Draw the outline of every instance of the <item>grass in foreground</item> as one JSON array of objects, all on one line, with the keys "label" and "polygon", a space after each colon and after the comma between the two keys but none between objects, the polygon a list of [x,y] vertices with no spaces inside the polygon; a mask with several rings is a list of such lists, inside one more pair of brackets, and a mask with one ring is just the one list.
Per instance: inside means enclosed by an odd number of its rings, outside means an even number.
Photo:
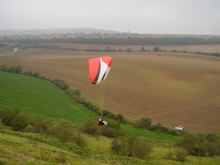
[{"label": "grass in foreground", "polygon": [[170,165],[168,164],[179,165],[183,164],[192,165],[196,164],[207,165],[211,164],[214,165],[218,165],[220,160],[219,157],[203,157],[187,156],[185,163],[174,160],[168,160],[164,158],[168,151],[174,149],[164,146],[160,146],[154,147],[153,153],[145,158],[144,160],[140,160],[135,158],[123,156],[118,156],[110,152],[109,146],[112,140],[111,138],[107,138],[102,136],[95,137],[84,134],[89,144],[86,148],[83,149],[70,143],[62,143],[55,139],[51,137],[30,133],[23,133],[11,131],[4,128],[0,130],[0,164],[15,165],[26,165],[30,164],[34,165],[41,164],[65,164],[78,165],[82,164],[89,165],[116,165],[114,164],[123,165],[139,165],[143,164],[160,165]]}]

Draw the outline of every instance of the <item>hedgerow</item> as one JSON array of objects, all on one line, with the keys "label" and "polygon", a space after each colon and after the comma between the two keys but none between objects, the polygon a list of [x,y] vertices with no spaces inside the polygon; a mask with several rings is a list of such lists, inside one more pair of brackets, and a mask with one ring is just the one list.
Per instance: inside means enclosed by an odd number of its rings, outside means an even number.
[{"label": "hedgerow", "polygon": [[213,133],[205,134],[201,134],[185,133],[175,144],[175,146],[182,148],[184,148],[187,152],[189,154],[193,155],[206,157],[207,156],[211,156],[220,155],[220,141],[219,137],[215,134]]}]

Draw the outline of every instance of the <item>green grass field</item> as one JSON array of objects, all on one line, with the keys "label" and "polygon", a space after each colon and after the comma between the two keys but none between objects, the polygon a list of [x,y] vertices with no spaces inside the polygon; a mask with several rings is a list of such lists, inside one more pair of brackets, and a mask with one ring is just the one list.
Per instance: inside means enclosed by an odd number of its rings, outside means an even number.
[{"label": "green grass field", "polygon": [[[152,154],[147,156],[145,160],[141,160],[133,158],[119,156],[111,154],[110,145],[113,139],[101,136],[99,137],[93,137],[89,135],[83,135],[87,138],[88,146],[84,150],[70,144],[62,144],[53,139],[48,138],[39,135],[9,131],[5,131],[5,127],[2,128],[0,132],[0,164],[25,164],[58,164],[65,159],[67,164],[90,164],[88,165],[96,164],[100,165],[105,164],[132,164],[141,164],[164,165],[175,164],[173,165],[187,164],[191,165],[198,164],[208,165],[209,164],[218,164],[220,157],[206,158],[191,156],[187,156],[186,162],[182,163],[175,160],[169,160],[163,159],[167,152],[171,149],[174,142],[178,137],[164,133],[146,130],[123,124],[121,128],[126,131],[139,137],[144,138],[153,146],[153,150]],[[71,121],[72,124],[77,125],[83,124],[88,118],[96,120],[99,116],[82,105],[75,102],[70,96],[66,94],[53,84],[45,80],[18,74],[9,73],[0,71],[0,109],[12,109],[16,108],[20,109],[22,113],[41,118],[51,120],[58,122],[65,120]]]},{"label": "green grass field", "polygon": [[0,84],[0,108],[8,108],[12,109],[15,108],[19,109],[22,113],[51,120],[55,122],[59,122],[62,120],[66,120],[70,121],[74,124],[80,125],[85,122],[86,119],[90,118],[96,120],[98,117],[98,115],[82,105],[76,103],[76,101],[66,94],[53,84],[47,81],[40,79],[23,75],[14,74],[12,73],[0,72],[1,81]]}]

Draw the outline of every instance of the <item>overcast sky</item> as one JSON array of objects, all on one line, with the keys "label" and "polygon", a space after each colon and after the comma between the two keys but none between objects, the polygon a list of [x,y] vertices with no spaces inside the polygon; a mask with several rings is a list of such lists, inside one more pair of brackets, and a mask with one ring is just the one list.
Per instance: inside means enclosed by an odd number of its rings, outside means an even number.
[{"label": "overcast sky", "polygon": [[41,29],[60,28],[94,28],[108,30],[113,30],[123,32],[154,34],[203,34],[220,35],[220,0],[0,0],[0,30],[13,29],[32,29],[37,28]]}]

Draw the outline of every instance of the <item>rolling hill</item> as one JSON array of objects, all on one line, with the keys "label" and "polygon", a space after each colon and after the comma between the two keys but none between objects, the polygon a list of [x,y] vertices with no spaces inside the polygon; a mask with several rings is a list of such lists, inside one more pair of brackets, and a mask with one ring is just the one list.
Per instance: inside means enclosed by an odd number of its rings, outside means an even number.
[{"label": "rolling hill", "polygon": [[15,65],[23,66],[24,70],[38,72],[47,77],[64,79],[71,87],[79,90],[86,95],[97,102],[97,96],[95,87],[91,85],[88,79],[87,62],[89,58],[101,56],[111,56],[113,59],[113,66],[106,83],[105,102],[104,106],[113,112],[118,113],[135,120],[144,117],[148,117],[152,118],[154,123],[160,123],[166,126],[172,127],[178,124],[184,125],[187,130],[192,130],[214,132],[218,132],[220,116],[219,110],[220,104],[219,100],[220,94],[219,81],[220,83],[220,58],[218,57],[193,54],[169,52],[165,52],[160,57],[157,52],[107,52],[86,52],[42,49],[29,49],[25,50],[20,50],[14,54],[8,56],[0,61],[0,64]]}]

